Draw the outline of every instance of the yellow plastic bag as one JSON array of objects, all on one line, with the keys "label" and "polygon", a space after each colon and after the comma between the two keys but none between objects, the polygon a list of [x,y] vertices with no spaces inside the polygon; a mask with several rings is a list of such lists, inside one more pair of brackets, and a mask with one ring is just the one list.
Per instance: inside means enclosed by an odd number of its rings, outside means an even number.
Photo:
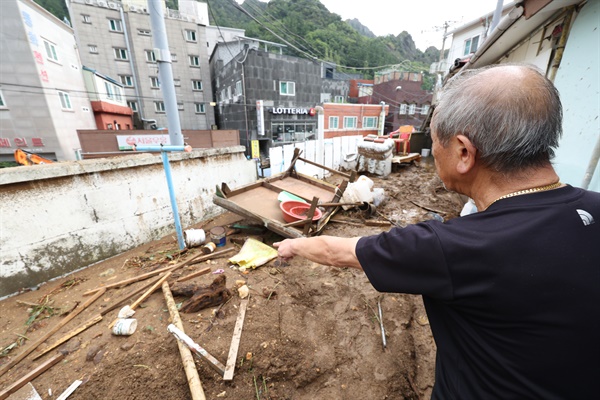
[{"label": "yellow plastic bag", "polygon": [[230,263],[238,265],[241,271],[249,268],[254,269],[265,264],[278,256],[277,250],[253,238],[248,238],[242,247],[239,253],[229,259]]}]

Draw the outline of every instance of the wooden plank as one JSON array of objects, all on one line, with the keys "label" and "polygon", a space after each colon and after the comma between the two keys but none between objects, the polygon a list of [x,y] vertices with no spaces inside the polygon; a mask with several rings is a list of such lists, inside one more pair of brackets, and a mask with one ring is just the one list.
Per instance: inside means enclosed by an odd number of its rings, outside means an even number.
[{"label": "wooden plank", "polygon": [[103,316],[122,305],[126,301],[132,297],[144,291],[158,281],[160,277],[155,278],[157,279],[152,280],[144,285],[133,291],[123,296],[118,300],[111,306],[102,310],[99,314]]},{"label": "wooden plank", "polygon": [[191,264],[195,260],[205,255],[203,253],[199,253],[191,258],[178,264],[172,265],[157,269],[153,271],[127,279],[114,283],[104,286],[99,287],[88,291],[83,294],[85,296],[92,294],[102,289],[109,289],[117,287],[125,286],[129,284],[134,283],[159,274],[166,271],[170,271],[172,272],[184,266]]},{"label": "wooden plank", "polygon": [[8,398],[10,394],[14,393],[14,392],[31,381],[51,367],[60,361],[65,357],[63,354],[57,354],[39,366],[22,377],[14,383],[7,388],[0,392],[0,400],[4,400]]},{"label": "wooden plank", "polygon": [[[135,301],[130,305],[130,309],[134,310],[144,301],[160,287],[164,281],[166,281],[171,275],[172,271],[167,271],[164,275],[145,292]],[[120,318],[116,318],[109,326],[110,330],[116,324],[119,319]]]},{"label": "wooden plank", "polygon": [[[206,400],[205,396],[195,363],[191,352],[189,348],[179,340],[177,340],[179,350],[190,390],[192,396],[192,400]],[[168,283],[164,282],[162,285],[162,289],[172,322],[179,330],[183,331],[183,325]]]},{"label": "wooden plank", "polygon": [[303,232],[304,236],[308,236],[312,223],[312,218],[314,217],[315,210],[319,201],[318,197],[313,197],[313,199],[310,207],[306,217],[306,220],[311,221],[311,223],[309,224],[305,224],[304,227]]},{"label": "wooden plank", "polygon": [[102,320],[102,315],[96,315],[81,326],[69,332],[62,337],[61,338],[38,354],[33,357],[33,360],[35,360],[51,351],[65,342],[94,325]]},{"label": "wooden plank", "polygon": [[9,370],[43,343],[51,336],[59,330],[83,311],[106,292],[106,289],[102,289],[86,301],[82,306],[77,308],[64,318],[51,329],[45,333],[35,342],[20,354],[5,365],[4,365],[0,371],[0,377],[4,375]]},{"label": "wooden plank", "polygon": [[233,378],[239,345],[241,339],[241,335],[246,311],[248,303],[247,299],[241,301],[240,306],[240,311],[237,319],[231,344],[225,368],[225,372],[222,380],[229,381],[233,379]]},{"label": "wooden plank", "polygon": [[235,203],[227,199],[222,199],[216,196],[212,198],[214,203],[228,210],[261,223],[267,228],[287,238],[294,238],[303,237],[300,231],[283,226],[283,223],[273,221],[258,214],[252,212],[241,207]]},{"label": "wooden plank", "polygon": [[199,276],[204,275],[210,272],[211,270],[211,268],[210,267],[206,267],[206,268],[179,278],[175,281],[177,282],[181,282],[189,280]]},{"label": "wooden plank", "polygon": [[209,353],[206,350],[196,343],[187,335],[173,324],[170,324],[167,328],[168,332],[172,333],[178,340],[182,342],[195,354],[201,358],[209,362],[209,365],[223,377],[225,370],[225,366],[213,356]]},{"label": "wooden plank", "polygon": [[298,159],[312,165],[316,166],[332,173],[338,175],[342,176],[346,178],[350,178],[350,174],[344,173],[340,171],[333,169],[317,163],[301,157],[298,158]]}]

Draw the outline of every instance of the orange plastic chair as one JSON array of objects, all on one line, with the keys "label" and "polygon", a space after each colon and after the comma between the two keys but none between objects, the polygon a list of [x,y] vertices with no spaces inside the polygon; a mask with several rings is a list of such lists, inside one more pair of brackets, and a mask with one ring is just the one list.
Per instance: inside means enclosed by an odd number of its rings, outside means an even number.
[{"label": "orange plastic chair", "polygon": [[396,153],[400,153],[400,145],[402,145],[402,154],[408,154],[410,151],[410,141],[412,133],[415,131],[414,126],[410,125],[404,125],[400,126],[398,130],[391,133],[390,136],[394,137],[396,133],[398,135],[393,139],[395,143],[396,147]]}]

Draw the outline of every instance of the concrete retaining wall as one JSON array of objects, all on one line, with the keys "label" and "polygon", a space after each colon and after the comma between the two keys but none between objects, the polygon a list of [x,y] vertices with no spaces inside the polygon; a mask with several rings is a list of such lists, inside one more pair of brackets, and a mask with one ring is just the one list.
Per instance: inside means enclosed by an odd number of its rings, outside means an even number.
[{"label": "concrete retaining wall", "polygon": [[[105,259],[175,231],[167,184],[161,157],[156,154],[138,154],[122,157],[0,169],[0,297],[4,296]],[[181,221],[184,228],[219,214],[224,210],[211,202],[216,186],[224,181],[232,188],[254,182],[257,178],[255,163],[245,159],[243,146],[196,150],[191,153],[172,153],[169,157]]]}]

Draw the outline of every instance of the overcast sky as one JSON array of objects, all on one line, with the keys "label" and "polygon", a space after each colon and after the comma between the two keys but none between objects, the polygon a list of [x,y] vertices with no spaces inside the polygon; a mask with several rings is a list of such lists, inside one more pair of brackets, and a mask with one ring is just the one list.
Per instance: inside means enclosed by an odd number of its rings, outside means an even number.
[{"label": "overcast sky", "polygon": [[[493,12],[499,0],[416,0],[412,1],[402,0],[320,0],[328,10],[341,16],[343,20],[356,18],[376,35],[381,36],[389,34],[397,35],[403,31],[410,33],[417,47],[423,51],[431,45],[441,49],[443,37],[443,26],[446,21],[456,27],[473,20],[489,12]],[[504,0],[504,4],[508,4],[512,0]],[[244,0],[236,0],[241,4]]]},{"label": "overcast sky", "polygon": [[[443,25],[446,20],[456,27],[473,20],[489,12],[493,12],[499,0],[418,0],[414,1],[398,0],[394,1],[386,0],[320,0],[328,10],[341,16],[343,20],[356,18],[378,36],[390,34],[396,35],[405,30],[410,33],[417,47],[423,51],[430,46],[441,48],[443,37]],[[504,4],[508,4],[511,0],[504,0]]]}]

